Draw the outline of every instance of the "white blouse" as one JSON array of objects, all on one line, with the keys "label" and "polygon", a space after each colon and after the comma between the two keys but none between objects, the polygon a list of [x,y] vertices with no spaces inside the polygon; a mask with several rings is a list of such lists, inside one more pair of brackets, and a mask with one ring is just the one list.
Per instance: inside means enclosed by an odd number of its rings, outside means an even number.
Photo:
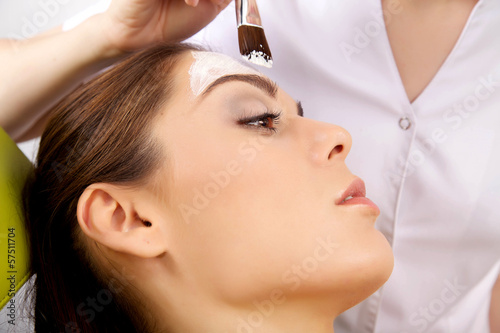
[{"label": "white blouse", "polygon": [[[341,125],[353,135],[353,147],[346,161],[352,171],[366,181],[368,195],[382,209],[376,227],[383,232],[391,244],[395,255],[395,266],[391,278],[380,290],[364,302],[341,315],[335,322],[335,333],[404,333],[416,332],[455,333],[464,332],[475,333],[488,332],[488,313],[492,286],[498,277],[500,264],[500,2],[496,0],[480,0],[473,11],[455,47],[431,82],[413,103],[409,102],[394,60],[384,25],[380,0],[274,0],[258,2],[264,28],[274,59],[273,69],[258,68],[274,80],[294,98],[301,100],[307,117]],[[194,38],[217,50],[239,58],[234,5],[230,5],[212,24]],[[385,13],[389,18],[402,9],[400,5]]]}]

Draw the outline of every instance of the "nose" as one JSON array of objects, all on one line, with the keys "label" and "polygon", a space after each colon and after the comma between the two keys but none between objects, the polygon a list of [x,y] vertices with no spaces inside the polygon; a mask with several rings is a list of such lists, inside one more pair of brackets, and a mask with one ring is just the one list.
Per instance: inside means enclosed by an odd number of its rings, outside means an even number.
[{"label": "nose", "polygon": [[350,151],[352,144],[352,139],[350,134],[343,128],[339,126],[327,123],[304,118],[302,118],[308,122],[307,127],[307,135],[309,143],[307,146],[309,146],[308,150],[313,161],[319,164],[326,164],[338,161],[344,161]]}]

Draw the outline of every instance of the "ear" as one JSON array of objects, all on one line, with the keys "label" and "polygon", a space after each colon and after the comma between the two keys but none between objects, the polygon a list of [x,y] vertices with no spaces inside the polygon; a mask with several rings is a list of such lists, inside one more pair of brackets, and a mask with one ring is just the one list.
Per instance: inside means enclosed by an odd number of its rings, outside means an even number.
[{"label": "ear", "polygon": [[105,183],[98,183],[88,186],[79,198],[77,210],[77,218],[82,231],[89,237],[99,243],[115,251],[144,258],[153,258],[165,253],[167,248],[166,243],[167,238],[163,233],[162,221],[159,220],[161,215],[152,212],[151,200],[146,199],[140,192]]}]

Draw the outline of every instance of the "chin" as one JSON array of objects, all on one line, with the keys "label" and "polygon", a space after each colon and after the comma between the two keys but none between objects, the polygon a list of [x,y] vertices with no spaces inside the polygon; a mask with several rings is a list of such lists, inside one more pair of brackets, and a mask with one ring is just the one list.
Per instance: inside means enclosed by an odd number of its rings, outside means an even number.
[{"label": "chin", "polygon": [[380,239],[377,243],[377,246],[372,246],[367,249],[365,253],[358,253],[358,260],[353,260],[342,284],[336,286],[335,295],[339,309],[338,314],[339,314],[358,304],[380,289],[388,280],[393,270],[394,262],[394,258],[392,250],[385,237],[380,233]]},{"label": "chin", "polygon": [[370,256],[370,263],[365,267],[361,267],[357,274],[359,274],[359,279],[356,284],[357,284],[356,292],[352,293],[356,295],[343,311],[344,311],[358,304],[370,296],[383,286],[389,279],[393,270],[394,264],[394,258],[392,249],[383,235],[381,234],[383,238],[383,242]]}]

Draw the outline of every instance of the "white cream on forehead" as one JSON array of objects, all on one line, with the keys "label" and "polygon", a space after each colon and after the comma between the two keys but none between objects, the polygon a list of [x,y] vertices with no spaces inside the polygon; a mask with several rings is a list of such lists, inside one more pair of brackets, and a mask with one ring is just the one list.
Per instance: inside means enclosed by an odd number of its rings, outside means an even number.
[{"label": "white cream on forehead", "polygon": [[226,55],[211,52],[199,51],[191,51],[192,55],[195,59],[189,70],[191,88],[195,97],[199,96],[209,85],[222,76],[233,74],[259,74],[259,72]]}]

